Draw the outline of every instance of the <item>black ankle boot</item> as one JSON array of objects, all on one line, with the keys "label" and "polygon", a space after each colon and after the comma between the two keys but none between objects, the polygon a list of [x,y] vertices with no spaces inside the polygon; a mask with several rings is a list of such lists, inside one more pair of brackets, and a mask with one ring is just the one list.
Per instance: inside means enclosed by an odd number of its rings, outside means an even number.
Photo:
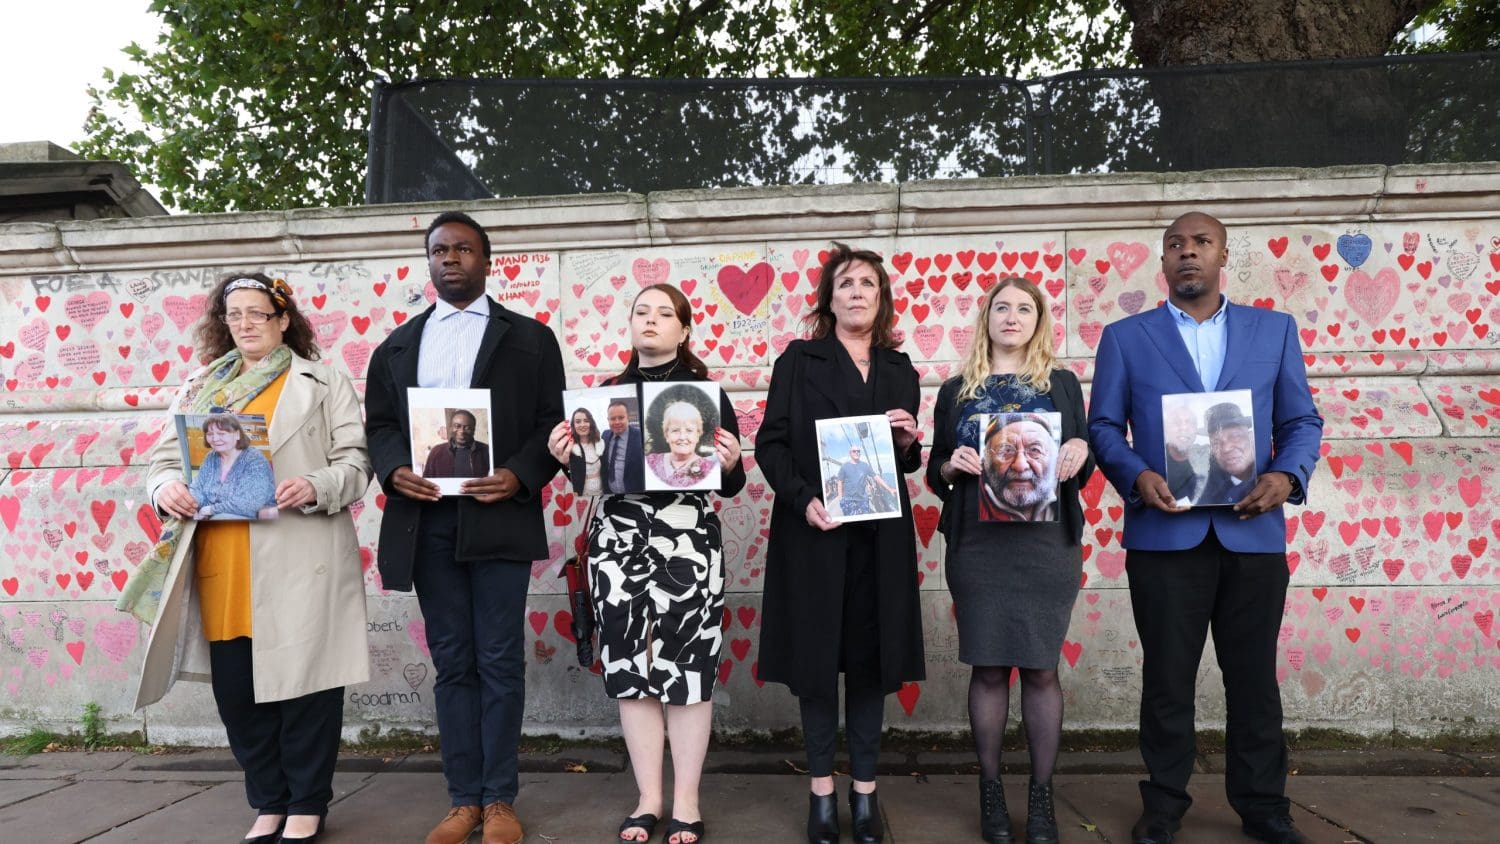
[{"label": "black ankle boot", "polygon": [[807,828],[809,844],[837,844],[840,834],[836,798],[835,794],[824,795],[810,794],[809,799],[810,804]]},{"label": "black ankle boot", "polygon": [[883,824],[879,808],[877,795],[873,792],[866,794],[854,791],[851,785],[849,798],[853,839],[856,844],[877,844],[883,840]]},{"label": "black ankle boot", "polygon": [[1055,815],[1051,782],[1041,783],[1031,781],[1029,785],[1026,837],[1027,844],[1057,844],[1059,836]]},{"label": "black ankle boot", "polygon": [[1012,840],[1008,810],[1002,784],[999,779],[981,779],[979,783],[980,787],[980,815],[981,837],[988,844],[1011,844]]}]

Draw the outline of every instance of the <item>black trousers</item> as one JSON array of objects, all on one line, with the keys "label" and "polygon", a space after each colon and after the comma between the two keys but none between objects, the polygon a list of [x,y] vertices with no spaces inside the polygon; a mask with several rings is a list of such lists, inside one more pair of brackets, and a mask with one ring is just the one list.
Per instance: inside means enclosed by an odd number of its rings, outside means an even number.
[{"label": "black trousers", "polygon": [[526,597],[531,575],[530,563],[500,560],[472,562],[455,561],[458,516],[456,501],[449,499],[423,506],[413,583],[427,628],[427,641],[436,672],[434,691],[444,773],[452,806],[485,805],[495,802],[514,803],[519,789],[518,754],[525,695],[524,633]]},{"label": "black trousers", "polygon": [[[852,779],[868,782],[875,780],[882,732],[885,695],[882,691],[879,643],[878,586],[876,571],[874,531],[867,526],[856,523],[842,528],[849,532],[844,587],[840,649],[840,665],[844,676],[845,730],[848,741]],[[802,697],[799,701],[809,772],[812,777],[832,776],[837,741],[839,707],[837,699]]]},{"label": "black trousers", "polygon": [[282,701],[259,703],[254,701],[251,638],[243,637],[209,643],[213,694],[235,758],[244,771],[247,802],[261,814],[325,815],[332,796],[332,780],[339,747],[343,710],[343,687],[333,688]]},{"label": "black trousers", "polygon": [[1282,705],[1276,678],[1277,643],[1289,577],[1285,553],[1240,553],[1225,549],[1211,529],[1206,539],[1194,549],[1166,552],[1128,550],[1126,563],[1134,617],[1144,655],[1140,748],[1151,778],[1140,785],[1144,808],[1151,813],[1180,818],[1192,802],[1186,789],[1195,759],[1195,680],[1207,634],[1212,629],[1226,694],[1226,791],[1229,803],[1244,819],[1286,814],[1290,806],[1285,793],[1287,755],[1282,726]]}]

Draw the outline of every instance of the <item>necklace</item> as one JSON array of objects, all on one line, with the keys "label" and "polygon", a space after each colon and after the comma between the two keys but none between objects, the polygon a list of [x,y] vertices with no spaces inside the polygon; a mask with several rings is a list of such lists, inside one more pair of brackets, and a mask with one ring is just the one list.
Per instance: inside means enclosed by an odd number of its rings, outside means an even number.
[{"label": "necklace", "polygon": [[675,371],[681,359],[674,358],[670,368],[658,375],[649,374],[638,363],[638,371],[642,378],[648,381],[663,381]]}]

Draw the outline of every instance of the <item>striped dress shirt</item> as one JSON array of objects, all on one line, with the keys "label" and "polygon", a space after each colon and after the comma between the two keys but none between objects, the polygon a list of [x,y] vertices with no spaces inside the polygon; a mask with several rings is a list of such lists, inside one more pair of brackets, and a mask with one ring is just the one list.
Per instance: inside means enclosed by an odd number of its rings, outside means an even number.
[{"label": "striped dress shirt", "polygon": [[476,359],[490,315],[490,304],[487,296],[481,296],[461,311],[440,298],[436,303],[435,309],[424,326],[419,350],[418,371],[418,386],[424,388],[469,389],[471,385]]}]

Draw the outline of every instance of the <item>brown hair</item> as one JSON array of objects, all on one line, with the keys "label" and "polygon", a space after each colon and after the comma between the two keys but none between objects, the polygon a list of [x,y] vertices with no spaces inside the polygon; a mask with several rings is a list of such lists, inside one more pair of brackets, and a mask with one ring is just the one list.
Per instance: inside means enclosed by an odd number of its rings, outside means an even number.
[{"label": "brown hair", "polygon": [[250,447],[251,443],[238,418],[233,413],[222,412],[209,415],[200,426],[206,440],[210,428],[237,434],[239,438],[236,444],[237,450],[244,450]]},{"label": "brown hair", "polygon": [[[635,302],[647,291],[657,290],[665,294],[672,303],[676,319],[691,331],[693,314],[691,304],[686,296],[674,286],[666,283],[657,283],[644,288],[633,298],[631,309],[633,313]],[[701,380],[708,380],[708,367],[691,349],[688,342],[684,340],[677,348],[677,362]],[[639,368],[637,352],[633,347],[624,370],[604,383],[612,384],[618,382]]]},{"label": "brown hair", "polygon": [[263,273],[232,273],[225,276],[209,291],[207,307],[194,332],[194,339],[202,363],[208,363],[226,354],[236,347],[227,323],[222,322],[227,310],[225,289],[236,279],[249,279],[260,282],[267,288],[263,291],[277,318],[284,315],[290,319],[283,335],[283,343],[299,356],[309,360],[319,360],[320,354],[313,328],[297,307],[289,287],[284,280],[271,278]]},{"label": "brown hair", "polygon": [[874,269],[879,282],[879,302],[872,331],[872,345],[878,348],[893,349],[899,347],[900,341],[894,331],[895,312],[891,284],[881,256],[873,251],[852,249],[845,244],[834,241],[826,259],[823,263],[816,295],[816,306],[803,318],[811,339],[820,339],[833,333],[836,323],[831,304],[835,274],[852,261],[864,261]]},{"label": "brown hair", "polygon": [[959,402],[972,400],[977,397],[990,372],[991,340],[989,336],[989,318],[994,299],[1003,289],[1016,288],[1027,294],[1037,312],[1035,332],[1027,346],[1025,366],[1016,374],[1019,381],[1039,393],[1049,393],[1051,372],[1056,366],[1051,310],[1038,285],[1023,277],[1011,276],[997,281],[979,301],[974,334],[968,355],[962,367],[962,385],[959,395]]}]

